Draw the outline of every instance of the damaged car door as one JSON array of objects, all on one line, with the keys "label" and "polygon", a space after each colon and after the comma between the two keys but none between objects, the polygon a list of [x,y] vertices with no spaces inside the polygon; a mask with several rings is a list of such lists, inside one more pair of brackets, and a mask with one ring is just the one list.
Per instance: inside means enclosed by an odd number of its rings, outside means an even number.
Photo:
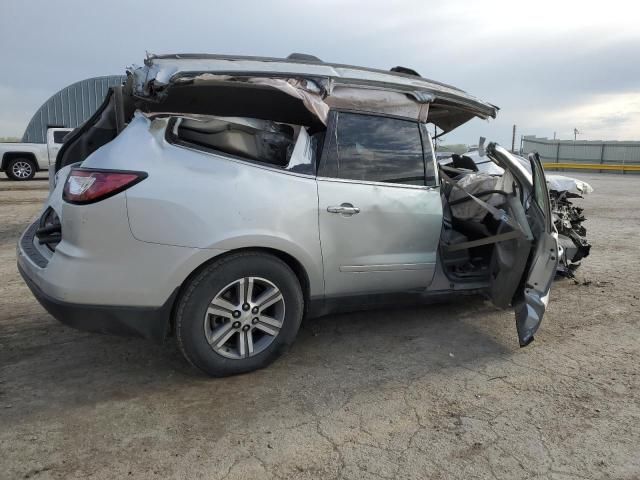
[{"label": "damaged car door", "polygon": [[[557,234],[553,226],[550,200],[545,176],[541,161],[537,154],[530,154],[531,174],[505,149],[495,144],[490,144],[487,150],[490,157],[511,173],[517,179],[521,179],[521,185],[532,185],[530,193],[525,188],[521,193],[525,215],[524,219],[516,219],[520,225],[529,230],[531,241],[522,240],[518,247],[513,250],[497,244],[492,262],[492,271],[490,292],[493,302],[503,307],[506,297],[511,298],[511,304],[515,311],[516,323],[520,346],[525,346],[531,343],[544,315],[548,301],[550,288],[554,278],[558,263],[558,251]],[[526,239],[528,232],[523,232]]]}]

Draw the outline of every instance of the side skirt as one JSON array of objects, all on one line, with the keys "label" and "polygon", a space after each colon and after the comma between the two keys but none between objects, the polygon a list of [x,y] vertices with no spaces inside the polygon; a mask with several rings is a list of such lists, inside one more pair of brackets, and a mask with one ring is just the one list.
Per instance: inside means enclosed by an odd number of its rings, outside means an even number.
[{"label": "side skirt", "polygon": [[477,289],[428,291],[417,291],[386,293],[368,293],[355,295],[311,298],[306,314],[306,318],[315,318],[336,313],[343,313],[379,309],[445,303],[464,295],[487,295],[486,287]]}]

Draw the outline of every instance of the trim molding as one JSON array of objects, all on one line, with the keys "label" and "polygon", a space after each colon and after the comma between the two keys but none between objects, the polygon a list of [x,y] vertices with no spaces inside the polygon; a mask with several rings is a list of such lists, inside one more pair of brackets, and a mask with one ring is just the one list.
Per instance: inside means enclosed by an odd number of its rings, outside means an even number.
[{"label": "trim molding", "polygon": [[415,263],[411,264],[392,264],[370,265],[347,265],[339,267],[340,272],[382,272],[395,271],[418,270],[433,270],[435,267],[435,263]]}]

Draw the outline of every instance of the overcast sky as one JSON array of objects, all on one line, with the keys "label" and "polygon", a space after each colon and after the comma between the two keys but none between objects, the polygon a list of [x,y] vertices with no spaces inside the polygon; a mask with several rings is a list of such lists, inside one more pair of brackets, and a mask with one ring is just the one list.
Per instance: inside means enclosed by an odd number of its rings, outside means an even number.
[{"label": "overcast sky", "polygon": [[113,0],[98,2],[83,0],[0,0],[0,136],[21,136],[31,116],[47,98],[70,83],[87,77],[123,73],[126,65],[142,63],[146,51],[157,53],[199,52],[273,56],[285,56],[294,51],[313,54],[327,61],[387,69],[397,65],[411,67],[426,77],[455,85],[502,108],[497,119],[490,122],[475,120],[447,135],[445,142],[475,143],[481,134],[508,146],[511,140],[511,125],[518,124],[518,134],[572,138],[574,126],[583,133],[577,138],[640,140],[640,6],[633,0],[584,1],[549,0],[523,1],[396,0],[370,1],[265,1]]}]

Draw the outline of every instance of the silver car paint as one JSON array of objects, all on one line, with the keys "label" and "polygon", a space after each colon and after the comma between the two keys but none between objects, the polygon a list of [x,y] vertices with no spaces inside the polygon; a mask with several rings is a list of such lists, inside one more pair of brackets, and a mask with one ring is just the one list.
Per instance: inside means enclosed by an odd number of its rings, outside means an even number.
[{"label": "silver car paint", "polygon": [[[47,254],[44,247],[36,245],[43,254],[49,257],[47,268],[39,268],[22,250],[19,243],[17,251],[18,262],[40,289],[55,299],[78,304],[148,306],[154,307],[162,305],[191,272],[211,257],[221,254],[224,250],[198,249],[146,243],[135,239],[131,233],[127,219],[126,198],[123,193],[91,205],[74,205],[61,201],[64,181],[60,181],[48,199],[43,210],[50,206],[55,209],[61,218],[64,237],[56,248],[55,254]],[[65,172],[61,171],[61,178],[66,179],[67,167]]]},{"label": "silver car paint", "polygon": [[255,247],[274,249],[288,254],[301,263],[308,275],[311,296],[323,295],[324,287],[318,225],[318,201],[315,177],[292,173],[225,156],[171,144],[165,139],[166,119],[151,120],[138,114],[128,127],[117,138],[94,153],[82,165],[86,167],[138,170],[148,172],[149,178],[125,192],[131,237],[141,242],[209,251],[209,259],[226,250]]},{"label": "silver car paint", "polygon": [[[359,182],[320,178],[318,182],[320,228],[327,295],[344,295],[362,293],[402,291],[426,288],[431,282],[434,274],[442,221],[442,206],[439,188],[395,185],[372,182]],[[329,211],[333,207],[348,204],[359,209],[358,214],[346,215]]]},{"label": "silver car paint", "polygon": [[[442,209],[438,188],[359,184],[296,174],[216,154],[171,144],[165,138],[168,119],[150,119],[138,114],[118,137],[89,156],[82,166],[146,171],[150,177],[124,192],[95,204],[74,205],[61,201],[62,191],[69,166],[59,173],[59,180],[45,207],[52,206],[60,215],[64,236],[45,269],[40,269],[22,254],[19,260],[35,279],[37,285],[54,298],[80,304],[161,306],[192,271],[208,260],[229,250],[253,247],[270,248],[289,254],[302,265],[308,276],[310,296],[416,289],[426,289],[434,276]],[[325,237],[325,250],[321,251],[318,206],[318,187],[322,190],[322,202],[331,203],[345,196],[363,207],[360,217],[348,218],[322,210],[320,220],[329,231]],[[330,280],[325,289],[325,277]]]}]

